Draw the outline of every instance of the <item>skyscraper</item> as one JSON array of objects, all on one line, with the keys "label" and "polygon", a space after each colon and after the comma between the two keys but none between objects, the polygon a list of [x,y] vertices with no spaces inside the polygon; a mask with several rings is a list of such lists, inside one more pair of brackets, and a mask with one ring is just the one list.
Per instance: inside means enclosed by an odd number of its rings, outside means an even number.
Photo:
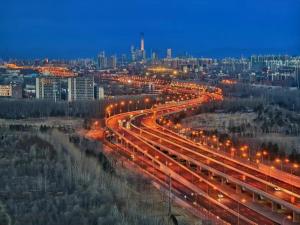
[{"label": "skyscraper", "polygon": [[145,46],[144,33],[140,33],[140,48],[135,48],[132,44],[131,47],[131,56],[132,62],[144,62],[146,59],[146,53]]},{"label": "skyscraper", "polygon": [[134,63],[136,60],[136,53],[135,48],[132,44],[131,47],[131,59]]},{"label": "skyscraper", "polygon": [[153,61],[156,60],[157,60],[157,55],[155,51],[152,51],[151,58]]},{"label": "skyscraper", "polygon": [[141,46],[140,50],[143,52],[145,50],[144,41],[144,33],[141,33]]},{"label": "skyscraper", "polygon": [[172,50],[173,49],[169,48],[167,50],[167,59],[171,59],[172,57]]},{"label": "skyscraper", "polygon": [[121,57],[121,61],[120,65],[123,66],[125,66],[127,62],[126,54],[122,54]]},{"label": "skyscraper", "polygon": [[141,33],[141,44],[140,48],[141,46],[140,51],[142,59],[143,60],[147,59],[146,58],[145,46],[144,37],[144,33]]},{"label": "skyscraper", "polygon": [[108,68],[112,69],[116,69],[117,67],[117,59],[116,55],[112,55],[109,59],[108,64]]},{"label": "skyscraper", "polygon": [[105,53],[103,50],[98,56],[98,60],[97,65],[98,63],[98,69],[106,69],[107,67],[107,58],[105,57]]}]

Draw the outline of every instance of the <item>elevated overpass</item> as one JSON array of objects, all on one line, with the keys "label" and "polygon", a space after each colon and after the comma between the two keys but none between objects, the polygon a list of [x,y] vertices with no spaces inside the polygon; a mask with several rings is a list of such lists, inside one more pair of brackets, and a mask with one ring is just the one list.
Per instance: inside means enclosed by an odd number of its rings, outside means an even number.
[{"label": "elevated overpass", "polygon": [[[290,182],[281,175],[272,174],[255,166],[247,164],[209,147],[195,143],[168,129],[157,123],[159,117],[171,113],[175,113],[196,107],[204,102],[222,99],[220,91],[208,92],[206,88],[197,86],[193,84],[185,84],[173,83],[168,86],[176,92],[189,93],[192,98],[188,100],[180,100],[175,103],[164,104],[151,109],[131,112],[115,115],[105,119],[108,130],[107,139],[119,147],[115,150],[127,152],[134,162],[138,164],[142,162],[148,166],[143,169],[149,173],[155,170],[166,176],[170,176],[177,184],[173,191],[181,194],[182,200],[191,201],[198,207],[202,207],[213,213],[212,220],[223,223],[240,224],[299,224],[300,206],[300,186],[298,182]],[[190,193],[184,191],[188,189]]]}]

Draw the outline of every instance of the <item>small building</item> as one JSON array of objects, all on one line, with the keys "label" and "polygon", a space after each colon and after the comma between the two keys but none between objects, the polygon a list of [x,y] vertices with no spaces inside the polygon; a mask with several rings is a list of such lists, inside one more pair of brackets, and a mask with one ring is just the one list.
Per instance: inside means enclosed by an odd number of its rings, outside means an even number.
[{"label": "small building", "polygon": [[18,98],[22,98],[22,89],[21,85],[13,84],[15,85],[11,84],[7,84],[9,85],[0,85],[0,97],[5,97]]},{"label": "small building", "polygon": [[0,97],[11,97],[12,95],[12,85],[0,85]]}]

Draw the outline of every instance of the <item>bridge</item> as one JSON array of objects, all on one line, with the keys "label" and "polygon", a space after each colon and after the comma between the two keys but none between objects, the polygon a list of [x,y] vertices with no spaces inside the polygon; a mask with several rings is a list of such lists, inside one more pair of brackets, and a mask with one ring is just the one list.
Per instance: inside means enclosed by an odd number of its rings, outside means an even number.
[{"label": "bridge", "polygon": [[[179,83],[173,82],[167,85],[158,80],[152,80],[160,89],[167,89],[171,97],[177,94],[177,101],[168,102],[148,109],[111,115],[106,119],[107,132],[106,137],[113,145],[116,151],[119,151],[131,158],[133,162],[142,168],[148,176],[166,186],[168,185],[168,178],[172,178],[172,192],[196,210],[201,218],[208,218],[217,224],[300,224],[300,178],[295,176],[289,179],[291,175],[283,172],[276,173],[273,168],[262,165],[254,165],[235,158],[205,144],[196,143],[165,127],[160,122],[164,116],[192,110],[205,102],[222,100],[222,94],[221,90],[190,83]],[[138,78],[134,79],[130,78],[132,83],[142,83],[149,82],[149,80]],[[128,78],[120,77],[119,82],[128,82]]]}]

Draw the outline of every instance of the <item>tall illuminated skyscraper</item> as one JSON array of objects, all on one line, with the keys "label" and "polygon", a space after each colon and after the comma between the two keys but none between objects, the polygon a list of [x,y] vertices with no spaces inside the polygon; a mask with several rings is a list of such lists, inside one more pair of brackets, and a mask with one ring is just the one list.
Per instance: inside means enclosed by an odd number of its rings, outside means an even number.
[{"label": "tall illuminated skyscraper", "polygon": [[142,59],[145,60],[146,58],[145,46],[144,37],[144,33],[141,33],[141,44],[140,48]]},{"label": "tall illuminated skyscraper", "polygon": [[144,46],[145,48],[144,43],[144,33],[141,33],[141,49],[139,50],[144,51],[145,49]]}]

